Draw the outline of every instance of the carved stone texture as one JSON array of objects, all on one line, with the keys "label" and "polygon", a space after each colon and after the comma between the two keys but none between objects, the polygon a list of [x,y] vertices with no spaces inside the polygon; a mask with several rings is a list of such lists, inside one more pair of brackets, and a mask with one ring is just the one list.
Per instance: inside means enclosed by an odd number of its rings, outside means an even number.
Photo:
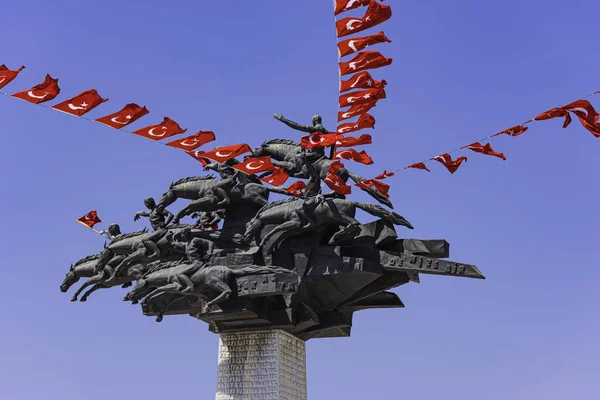
[{"label": "carved stone texture", "polygon": [[216,400],[307,400],[306,379],[306,357],[305,342],[292,335],[280,330],[221,334],[219,345],[217,385]]}]

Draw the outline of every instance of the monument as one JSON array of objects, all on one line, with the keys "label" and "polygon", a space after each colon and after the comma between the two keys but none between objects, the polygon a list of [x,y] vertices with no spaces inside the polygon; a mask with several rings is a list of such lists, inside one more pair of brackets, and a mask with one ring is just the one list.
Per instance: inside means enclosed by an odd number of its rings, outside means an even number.
[{"label": "monument", "polygon": [[[141,305],[142,313],[162,321],[164,316],[188,315],[206,323],[210,331],[220,335],[216,399],[306,399],[305,341],[312,339],[350,336],[354,312],[377,308],[401,308],[405,305],[390,289],[411,282],[419,283],[420,273],[484,279],[475,265],[449,261],[449,244],[444,240],[429,240],[399,237],[395,227],[414,228],[403,216],[380,205],[349,200],[338,192],[324,193],[321,182],[333,173],[340,182],[364,182],[365,178],[351,172],[339,164],[320,147],[307,149],[292,140],[276,139],[264,143],[244,160],[270,156],[273,164],[290,176],[309,180],[302,193],[283,187],[268,187],[255,175],[242,172],[241,161],[231,158],[223,162],[205,160],[205,168],[220,175],[188,176],[173,182],[156,202],[153,197],[143,200],[147,210],[134,213],[134,221],[147,216],[152,228],[123,234],[117,224],[112,224],[108,233],[110,241],[99,253],[85,257],[72,264],[60,288],[65,293],[82,278],[88,278],[72,296],[72,301],[86,301],[95,290],[120,286],[129,289],[123,300]],[[304,127],[276,114],[277,119],[296,129],[312,132],[323,131],[320,117],[313,118],[313,127]],[[372,186],[363,189],[388,208],[393,206],[385,194]],[[191,200],[184,208],[174,213],[166,209],[178,199]],[[358,209],[376,218],[372,222],[360,223],[355,217]],[[190,224],[180,222],[186,215],[198,219]],[[288,196],[274,201],[269,200],[272,193]]]}]

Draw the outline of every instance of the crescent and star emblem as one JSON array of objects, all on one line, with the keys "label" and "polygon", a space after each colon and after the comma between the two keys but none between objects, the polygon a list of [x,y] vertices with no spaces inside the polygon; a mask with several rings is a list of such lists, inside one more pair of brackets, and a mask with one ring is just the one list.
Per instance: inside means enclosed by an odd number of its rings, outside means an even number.
[{"label": "crescent and star emblem", "polygon": [[2,79],[1,78],[0,83],[3,83],[6,79],[7,78],[3,76],[1,77]]},{"label": "crescent and star emblem", "polygon": [[355,19],[348,21],[348,23],[346,25],[346,29],[351,31],[352,30],[356,29],[356,26],[355,28],[354,23],[357,23],[358,21],[359,25],[362,21],[359,19]]},{"label": "crescent and star emblem", "polygon": [[75,106],[71,103],[68,104],[68,107],[72,110],[86,110],[88,105],[88,104],[84,102],[79,106]]},{"label": "crescent and star emblem", "polygon": [[[155,137],[161,137],[165,135],[167,131],[167,128],[163,126],[160,127],[162,131],[163,132],[159,134],[155,134],[154,131],[154,130],[158,128],[158,126],[150,129],[148,132],[149,135]],[[187,145],[182,142],[181,144],[183,145]]]},{"label": "crescent and star emblem", "polygon": [[[263,161],[250,161],[246,166],[247,169],[252,170],[256,170],[260,169],[263,165],[264,164]],[[257,163],[258,165],[257,167],[253,167],[252,164],[254,164]]]},{"label": "crescent and star emblem", "polygon": [[581,112],[585,114],[585,117],[588,117],[588,110],[584,109],[586,108],[581,108],[577,107],[576,108],[572,108],[567,111],[575,112],[573,113]]},{"label": "crescent and star emblem", "polygon": [[233,152],[228,150],[224,151],[217,151],[215,154],[216,156],[226,158],[224,157],[229,157]]},{"label": "crescent and star emblem", "polygon": [[354,43],[360,41],[358,40],[350,40],[348,44],[348,46],[354,51],[352,52],[356,52],[358,51],[356,47],[355,48]]},{"label": "crescent and star emblem", "polygon": [[46,92],[42,92],[45,93],[41,96],[35,95],[33,91],[28,91],[28,96],[38,99],[42,99],[49,95],[50,94]]},{"label": "crescent and star emblem", "polygon": [[130,115],[128,115],[125,117],[126,121],[124,122],[118,121],[119,116],[111,118],[111,121],[118,124],[125,125],[129,123],[130,122],[129,120],[133,117]]}]

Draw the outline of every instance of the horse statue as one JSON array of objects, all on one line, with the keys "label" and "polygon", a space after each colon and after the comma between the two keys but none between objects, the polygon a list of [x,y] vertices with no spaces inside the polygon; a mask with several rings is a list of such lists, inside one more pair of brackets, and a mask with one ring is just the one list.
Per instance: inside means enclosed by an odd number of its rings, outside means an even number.
[{"label": "horse statue", "polygon": [[[88,256],[71,265],[69,271],[60,287],[61,292],[65,293],[76,283],[82,278],[91,278],[82,285],[72,297],[71,301],[76,301],[79,295],[86,287],[99,282],[98,280],[94,279],[98,274],[95,269],[98,260],[101,256],[101,254],[93,254],[95,255]],[[114,256],[107,264],[105,268],[112,272],[112,268],[121,262],[125,256],[123,255]],[[87,291],[81,299],[81,301],[85,302],[90,294],[97,290],[109,286],[95,287],[88,291]],[[127,282],[125,281],[117,284],[123,284],[123,288]]]},{"label": "horse statue", "polygon": [[[357,208],[361,209],[372,215],[379,217],[396,225],[403,226],[414,229],[410,223],[397,213],[389,211],[382,207],[377,205],[341,199],[327,199],[314,197],[308,200],[294,199],[285,199],[274,202],[262,208],[246,226],[244,237],[249,242],[260,233],[261,228],[266,225],[275,225],[277,226],[265,235],[259,245],[263,247],[268,254],[280,243],[287,238],[309,231],[313,231],[331,224],[341,225],[341,229],[331,237],[329,244],[334,245],[344,236],[354,235],[360,231],[359,222],[354,218]],[[307,224],[303,216],[309,207],[311,215]],[[317,203],[306,208],[308,201]],[[279,235],[272,242],[268,243],[275,235]]]},{"label": "horse statue", "polygon": [[[270,156],[272,160],[273,165],[284,169],[290,176],[298,178],[309,178],[306,168],[298,169],[297,156],[303,149],[300,143],[286,139],[274,139],[263,143],[260,147],[253,149],[252,157]],[[322,149],[306,150],[306,161],[311,163],[312,167],[323,181],[329,173],[330,167],[334,161],[323,154]],[[363,189],[379,202],[393,209],[393,205],[387,197],[374,187]],[[341,168],[336,172],[346,183],[349,178],[357,184],[367,179],[359,175],[352,173],[345,168]]]},{"label": "horse statue", "polygon": [[243,204],[251,204],[260,207],[268,204],[270,189],[261,184],[255,183],[246,183],[236,182],[236,175],[222,180],[216,180],[213,174],[206,176],[194,176],[184,178],[172,183],[169,188],[163,195],[158,204],[166,207],[181,198],[191,200],[191,202],[176,214],[173,222],[178,223],[180,219],[195,212],[217,211],[223,209],[228,205]]},{"label": "horse statue", "polygon": [[[163,293],[172,293],[196,296],[199,304],[204,302],[203,313],[209,313],[213,306],[232,297],[233,292],[232,288],[236,288],[236,277],[251,275],[257,275],[275,273],[284,273],[288,274],[293,272],[283,268],[275,267],[250,265],[240,268],[233,269],[226,266],[214,266],[202,263],[185,264],[172,262],[158,265],[157,268],[149,269],[147,274],[142,277],[125,297],[123,301],[131,301],[135,303],[139,300],[144,303]],[[183,285],[180,281],[181,274],[187,275],[194,285],[193,291],[182,293]],[[216,292],[217,294],[211,301],[203,302],[208,292]]]}]

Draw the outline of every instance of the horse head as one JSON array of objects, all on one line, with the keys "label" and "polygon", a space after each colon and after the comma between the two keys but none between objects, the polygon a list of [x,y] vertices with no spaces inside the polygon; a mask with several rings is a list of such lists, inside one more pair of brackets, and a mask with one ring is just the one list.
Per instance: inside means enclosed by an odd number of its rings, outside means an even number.
[{"label": "horse head", "polygon": [[73,264],[72,263],[69,270],[67,273],[65,278],[60,286],[60,290],[64,293],[67,292],[70,287],[79,281],[80,278],[77,275],[74,268]]},{"label": "horse head", "polygon": [[250,243],[255,235],[256,235],[262,226],[262,223],[259,217],[254,217],[246,224],[246,228],[245,232],[243,236],[245,241],[248,243]]}]

